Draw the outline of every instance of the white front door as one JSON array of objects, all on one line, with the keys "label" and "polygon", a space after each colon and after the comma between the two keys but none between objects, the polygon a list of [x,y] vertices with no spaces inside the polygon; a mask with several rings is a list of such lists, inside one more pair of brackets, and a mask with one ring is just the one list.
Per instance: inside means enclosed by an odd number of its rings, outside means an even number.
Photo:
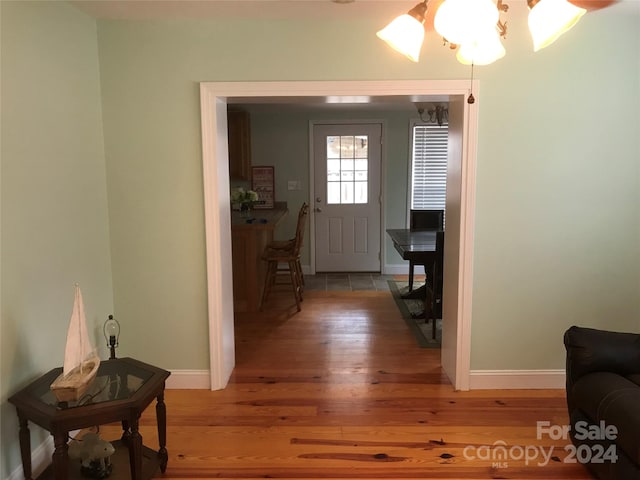
[{"label": "white front door", "polygon": [[380,252],[381,240],[381,144],[382,124],[331,124],[313,125],[314,185],[315,256],[317,272],[381,272]]}]

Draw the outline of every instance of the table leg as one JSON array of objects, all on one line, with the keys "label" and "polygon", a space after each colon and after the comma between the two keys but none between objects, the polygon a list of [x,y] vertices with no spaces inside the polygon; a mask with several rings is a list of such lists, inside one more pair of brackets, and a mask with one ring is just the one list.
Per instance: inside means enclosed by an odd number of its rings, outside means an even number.
[{"label": "table leg", "polygon": [[55,480],[68,480],[68,456],[67,452],[68,448],[67,444],[68,436],[68,432],[62,432],[58,431],[53,433],[55,450],[52,457],[53,475]]},{"label": "table leg", "polygon": [[130,432],[130,428],[128,420],[122,420],[122,428],[123,432],[121,438],[123,444],[128,445],[129,443],[129,439],[131,434]]},{"label": "table leg", "polygon": [[161,460],[160,465],[161,472],[165,473],[168,461],[168,453],[166,447],[166,406],[164,400],[164,388],[157,397],[156,412],[157,423],[159,443],[160,448],[158,453]]},{"label": "table leg", "polygon": [[138,419],[137,418],[132,422],[130,424],[130,435],[128,440],[129,444],[128,443],[130,462],[131,480],[140,480],[142,477],[142,445],[143,447],[142,437],[139,431]]},{"label": "table leg", "polygon": [[18,410],[19,426],[19,439],[23,470],[25,480],[31,480],[32,478],[31,449],[30,440],[30,431],[28,427],[28,420],[24,417],[23,417]]}]

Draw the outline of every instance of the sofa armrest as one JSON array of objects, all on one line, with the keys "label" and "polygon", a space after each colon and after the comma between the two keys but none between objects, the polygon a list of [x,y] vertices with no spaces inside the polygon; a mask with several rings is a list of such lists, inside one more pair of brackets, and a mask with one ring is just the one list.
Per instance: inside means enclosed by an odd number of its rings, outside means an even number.
[{"label": "sofa armrest", "polygon": [[640,373],[640,334],[606,331],[582,327],[572,326],[565,332],[564,342],[567,353],[566,364],[567,385],[568,389],[577,380],[585,374],[595,372],[610,372],[619,374],[624,376],[635,373]]}]

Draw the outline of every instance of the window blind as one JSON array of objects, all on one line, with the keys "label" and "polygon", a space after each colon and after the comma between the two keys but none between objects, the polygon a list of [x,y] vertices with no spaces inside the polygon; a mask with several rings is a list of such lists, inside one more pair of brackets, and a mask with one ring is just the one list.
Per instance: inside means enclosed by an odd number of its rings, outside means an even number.
[{"label": "window blind", "polygon": [[412,138],[411,197],[411,209],[445,209],[446,199],[447,159],[448,125],[426,124],[417,124],[413,126]]}]

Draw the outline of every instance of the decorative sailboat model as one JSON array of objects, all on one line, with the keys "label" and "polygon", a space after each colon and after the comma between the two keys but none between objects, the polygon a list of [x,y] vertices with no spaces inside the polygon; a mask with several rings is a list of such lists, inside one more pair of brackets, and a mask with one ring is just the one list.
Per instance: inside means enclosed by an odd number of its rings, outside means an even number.
[{"label": "decorative sailboat model", "polygon": [[75,285],[75,298],[71,317],[68,328],[63,369],[63,373],[52,383],[50,387],[58,402],[78,401],[85,393],[96,376],[100,361],[89,338],[82,296],[79,285]]}]

